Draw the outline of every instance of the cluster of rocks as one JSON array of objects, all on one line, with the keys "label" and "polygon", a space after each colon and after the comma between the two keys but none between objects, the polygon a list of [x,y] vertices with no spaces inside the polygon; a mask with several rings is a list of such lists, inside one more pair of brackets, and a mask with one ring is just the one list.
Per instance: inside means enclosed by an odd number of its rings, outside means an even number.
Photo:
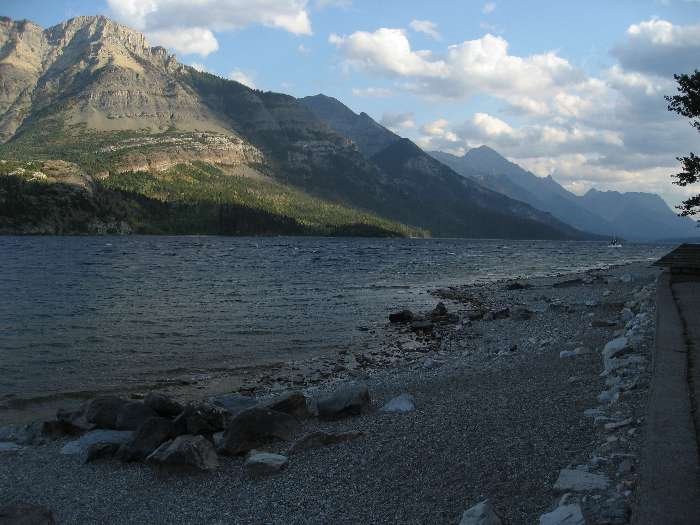
[{"label": "cluster of rocks", "polygon": [[[79,409],[71,411],[59,410],[54,420],[44,422],[25,444],[36,441],[38,433],[47,438],[69,436],[77,438],[64,443],[61,454],[78,456],[85,463],[108,458],[129,462],[144,462],[159,468],[210,471],[219,467],[219,456],[246,456],[243,469],[253,476],[279,471],[288,464],[288,456],[259,450],[275,441],[291,442],[287,455],[297,454],[303,451],[353,440],[362,436],[363,432],[334,432],[314,431],[301,434],[303,421],[313,417],[330,420],[361,414],[369,409],[371,402],[368,387],[361,383],[346,383],[311,398],[298,391],[290,391],[277,396],[261,400],[236,394],[218,396],[205,402],[183,405],[160,393],[149,393],[142,401],[128,400],[113,396],[99,396],[87,402]],[[402,394],[381,407],[381,413],[403,413],[415,410],[415,399],[409,394]],[[22,439],[30,427],[7,427],[3,430],[5,439]],[[0,446],[16,451],[23,447],[14,441],[0,442]]]},{"label": "cluster of rocks", "polygon": [[[653,299],[654,285],[651,284],[637,289],[621,310],[614,326],[624,326],[614,332],[614,338],[608,341],[600,351],[602,370],[600,376],[604,383],[604,388],[597,397],[599,406],[585,410],[584,415],[592,419],[601,436],[601,443],[586,463],[571,465],[561,470],[553,489],[561,495],[550,510],[541,516],[539,525],[582,525],[589,523],[620,525],[629,523],[631,508],[630,502],[636,482],[636,466],[638,459],[638,429],[644,419],[635,413],[638,407],[632,402],[626,402],[628,397],[641,396],[648,385],[646,374],[648,361],[646,356],[653,341],[654,305]],[[560,357],[569,358],[590,353],[587,349],[582,348],[569,352],[561,352]]]}]

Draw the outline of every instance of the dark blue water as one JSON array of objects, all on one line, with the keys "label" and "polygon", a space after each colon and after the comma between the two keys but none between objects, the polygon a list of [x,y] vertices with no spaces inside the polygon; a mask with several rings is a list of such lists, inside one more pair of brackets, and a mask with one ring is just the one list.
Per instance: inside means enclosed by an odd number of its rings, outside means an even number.
[{"label": "dark blue water", "polygon": [[0,396],[32,397],[150,382],[157,378],[180,378],[217,370],[298,358],[334,349],[366,344],[373,335],[361,329],[385,324],[387,312],[398,307],[426,307],[436,302],[426,291],[438,286],[515,276],[541,275],[658,257],[667,251],[665,247],[636,245],[611,250],[602,243],[584,243],[451,240],[287,238],[135,237],[0,237]]}]

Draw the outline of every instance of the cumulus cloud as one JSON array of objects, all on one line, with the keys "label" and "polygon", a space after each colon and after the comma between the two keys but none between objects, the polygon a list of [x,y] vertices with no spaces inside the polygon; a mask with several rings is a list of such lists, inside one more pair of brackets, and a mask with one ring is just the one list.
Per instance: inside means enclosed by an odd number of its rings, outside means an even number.
[{"label": "cumulus cloud", "polygon": [[700,24],[690,25],[675,25],[668,21],[659,19],[651,19],[628,27],[626,34],[626,39],[612,50],[613,55],[617,58],[624,69],[665,76],[670,76],[676,73],[690,72],[698,67],[698,58],[700,54]]},{"label": "cumulus cloud", "polygon": [[392,92],[389,88],[373,87],[369,87],[365,88],[353,88],[352,92],[354,96],[372,98],[386,98],[392,96]]},{"label": "cumulus cloud", "polygon": [[239,69],[234,69],[228,74],[228,78],[235,81],[240,83],[252,89],[256,89],[256,85],[253,76]]},{"label": "cumulus cloud", "polygon": [[383,114],[382,118],[380,122],[382,125],[396,132],[403,130],[415,128],[416,124],[413,112],[397,113],[388,112]]},{"label": "cumulus cloud", "polygon": [[416,32],[422,33],[436,40],[440,40],[441,36],[438,30],[437,24],[429,20],[412,20],[409,25],[412,30]]},{"label": "cumulus cloud", "polygon": [[195,2],[188,0],[107,0],[109,7],[116,18],[137,29],[145,32],[152,42],[172,48],[181,53],[188,54],[192,53],[206,56],[219,48],[215,33],[239,29],[256,24],[279,29],[298,35],[309,35],[312,31],[307,6],[307,0],[199,0]]}]

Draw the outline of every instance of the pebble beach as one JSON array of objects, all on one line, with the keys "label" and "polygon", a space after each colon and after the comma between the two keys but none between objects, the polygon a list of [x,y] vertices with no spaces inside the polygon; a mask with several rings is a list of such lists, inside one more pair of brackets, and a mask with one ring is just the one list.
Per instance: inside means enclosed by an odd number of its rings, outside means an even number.
[{"label": "pebble beach", "polygon": [[[3,505],[30,504],[48,508],[57,523],[459,523],[469,525],[478,513],[499,520],[487,523],[628,523],[635,509],[635,491],[650,373],[650,352],[654,338],[654,288],[658,270],[644,263],[568,275],[435,289],[436,312],[414,312],[415,320],[387,324],[377,349],[364,353],[346,352],[261,372],[228,396],[204,391],[205,402],[220,406],[245,396],[252,406],[292,390],[304,393],[312,415],[298,419],[290,435],[264,443],[253,453],[236,455],[218,454],[216,467],[200,471],[170,472],[147,462],[124,462],[112,457],[85,463],[78,455],[61,453],[76,436],[37,436],[25,427],[9,426],[0,431],[0,493]],[[356,414],[328,419],[314,416],[319,399],[345,389],[349,384],[369,392]],[[348,438],[314,448],[295,447],[304,437],[317,432]],[[272,453],[278,462],[253,476],[251,454]],[[220,437],[212,437],[213,445],[220,448]]]}]

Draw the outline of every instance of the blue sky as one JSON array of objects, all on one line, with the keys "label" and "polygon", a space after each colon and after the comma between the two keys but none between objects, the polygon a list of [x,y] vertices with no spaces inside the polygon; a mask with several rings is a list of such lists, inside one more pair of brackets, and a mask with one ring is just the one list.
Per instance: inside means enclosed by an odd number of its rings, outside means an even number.
[{"label": "blue sky", "polygon": [[673,158],[698,146],[700,136],[685,123],[666,112],[663,96],[674,91],[671,73],[700,68],[700,0],[613,0],[601,1],[446,0],[432,2],[405,0],[142,0],[68,1],[4,0],[0,13],[15,19],[28,18],[46,27],[76,15],[105,14],[146,33],[150,41],[170,48],[182,62],[268,90],[303,96],[321,92],[338,98],[356,111],[363,111],[427,149],[440,149],[460,154],[471,147],[486,143],[541,176],[549,174],[579,194],[589,188],[656,191],[674,205],[688,193],[668,183],[677,164]]}]

